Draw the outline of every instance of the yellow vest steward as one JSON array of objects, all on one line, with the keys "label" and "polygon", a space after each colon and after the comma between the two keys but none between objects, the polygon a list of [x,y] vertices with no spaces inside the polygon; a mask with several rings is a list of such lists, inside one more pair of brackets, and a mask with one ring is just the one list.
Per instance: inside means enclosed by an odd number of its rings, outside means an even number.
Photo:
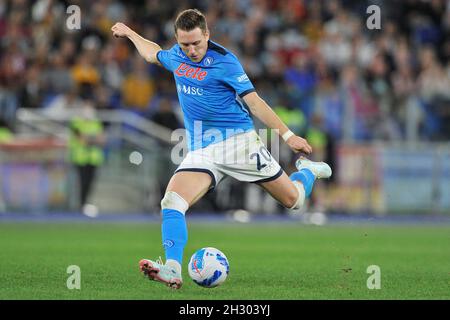
[{"label": "yellow vest steward", "polygon": [[97,120],[89,120],[78,118],[74,118],[71,122],[71,135],[69,144],[71,161],[77,165],[91,165],[98,166],[102,164],[104,160],[104,156],[102,148],[96,145],[90,145],[86,143],[75,134],[75,130],[85,137],[95,137],[103,132],[103,126],[101,122]]}]

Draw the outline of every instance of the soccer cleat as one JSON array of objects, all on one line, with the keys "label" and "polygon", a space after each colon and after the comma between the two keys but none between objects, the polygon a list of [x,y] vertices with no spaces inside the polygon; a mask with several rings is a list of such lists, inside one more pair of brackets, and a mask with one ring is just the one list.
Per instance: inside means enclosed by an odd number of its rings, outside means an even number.
[{"label": "soccer cleat", "polygon": [[332,174],[332,170],[328,164],[324,162],[318,162],[312,161],[304,157],[300,157],[300,158],[296,160],[295,165],[298,171],[302,169],[309,169],[314,175],[316,179],[327,178],[329,178]]},{"label": "soccer cleat", "polygon": [[174,289],[179,289],[182,285],[182,279],[181,275],[176,272],[176,270],[163,264],[160,258],[155,262],[151,260],[146,259],[142,259],[139,263],[139,267],[144,276],[148,277],[151,280],[161,282]]}]

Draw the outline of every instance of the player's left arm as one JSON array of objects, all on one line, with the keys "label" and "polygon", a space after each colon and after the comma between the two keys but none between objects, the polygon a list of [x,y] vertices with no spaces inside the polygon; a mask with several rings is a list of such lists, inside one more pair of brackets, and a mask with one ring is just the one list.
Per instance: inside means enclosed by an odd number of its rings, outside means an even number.
[{"label": "player's left arm", "polygon": [[248,106],[252,114],[256,117],[269,128],[276,129],[279,134],[285,141],[288,146],[295,152],[303,152],[309,154],[312,152],[312,148],[305,139],[296,135],[292,133],[289,129],[267,103],[255,92],[252,92],[245,95],[243,99]]}]

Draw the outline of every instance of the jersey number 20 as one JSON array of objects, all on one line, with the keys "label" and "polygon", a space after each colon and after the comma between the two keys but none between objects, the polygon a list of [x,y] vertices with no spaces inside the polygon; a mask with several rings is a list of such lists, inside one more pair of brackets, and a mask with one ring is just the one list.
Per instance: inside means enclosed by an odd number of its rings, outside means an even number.
[{"label": "jersey number 20", "polygon": [[263,168],[267,166],[267,164],[265,163],[261,163],[261,156],[268,162],[270,162],[271,158],[271,156],[268,150],[263,146],[262,146],[259,148],[259,152],[252,153],[250,156],[250,159],[252,159],[256,157],[257,163],[257,170],[259,171]]}]

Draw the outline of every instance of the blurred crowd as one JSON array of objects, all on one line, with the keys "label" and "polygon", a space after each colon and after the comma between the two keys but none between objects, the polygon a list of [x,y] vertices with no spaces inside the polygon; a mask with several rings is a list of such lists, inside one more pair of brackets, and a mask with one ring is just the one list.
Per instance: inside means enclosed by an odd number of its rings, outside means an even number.
[{"label": "blurred crowd", "polygon": [[[238,0],[216,1],[211,0],[171,1],[148,0],[134,1],[104,0],[93,1],[21,0],[1,0],[0,5],[0,120],[13,130],[17,108],[40,108],[51,113],[70,112],[87,99],[99,109],[129,109],[151,119],[174,119],[160,114],[175,113],[181,121],[172,75],[161,68],[147,64],[127,40],[113,38],[109,29],[117,21],[124,22],[144,37],[158,43],[167,50],[175,43],[172,24],[177,13],[183,9],[195,7],[205,12],[213,40],[233,51],[239,58],[259,93],[297,134],[308,135],[319,144],[344,141],[397,140],[450,140],[450,65],[448,59],[450,51],[450,1],[442,0],[365,1],[271,0]],[[368,30],[366,21],[370,15],[366,10],[373,3],[381,8],[381,29]],[[81,29],[69,30],[66,23],[71,14],[65,10],[73,4],[81,8]],[[164,125],[176,128],[181,124],[165,121]]]}]

